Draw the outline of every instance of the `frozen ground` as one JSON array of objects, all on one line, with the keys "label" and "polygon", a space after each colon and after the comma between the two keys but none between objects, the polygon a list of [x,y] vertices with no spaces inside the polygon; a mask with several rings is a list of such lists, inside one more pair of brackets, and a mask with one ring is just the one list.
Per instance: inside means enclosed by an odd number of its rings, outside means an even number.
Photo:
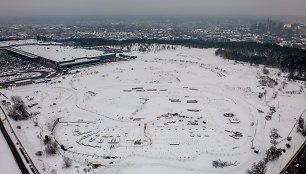
[{"label": "frozen ground", "polygon": [[[14,174],[21,174],[21,172],[19,169],[19,168],[11,151],[2,133],[0,131],[0,165],[1,173]],[[2,119],[3,117],[1,116],[0,118]]]},{"label": "frozen ground", "polygon": [[[290,133],[292,147],[277,160],[268,164],[268,173],[278,173],[304,140],[302,136],[296,132],[295,124],[297,119],[305,109],[306,97],[304,91],[306,85],[301,82],[287,82],[285,75],[277,69],[267,68],[270,72],[268,76],[277,81],[277,85],[270,87],[259,85],[260,76],[264,76],[262,66],[258,67],[222,59],[214,55],[214,49],[193,49],[180,47],[175,50],[165,50],[147,53],[133,52],[139,58],[130,61],[105,64],[79,70],[80,72],[52,79],[52,84],[31,85],[2,91],[8,96],[21,95],[27,104],[40,103],[29,110],[33,112],[40,111],[39,115],[27,121],[13,122],[15,126],[20,125],[21,129],[16,130],[25,147],[40,171],[48,173],[55,169],[59,173],[150,173],[245,173],[253,163],[263,159],[265,152],[271,145],[269,136],[272,129],[277,129],[281,137],[276,140],[278,147],[285,148],[286,138]],[[51,134],[67,151],[60,150],[58,154],[53,156],[45,155],[39,157],[35,156],[35,152],[40,150],[44,151],[45,146],[42,141],[43,137]],[[212,167],[212,160],[219,160],[232,162],[233,165],[221,169]],[[63,167],[62,155],[73,159],[72,166],[67,169]],[[224,117],[224,113],[234,113],[233,121],[238,123],[232,123],[228,117]],[[52,125],[58,117],[59,121],[52,133]],[[264,119],[270,112],[271,120]],[[262,98],[258,98],[259,93],[265,93]],[[234,136],[238,131],[243,136]],[[271,113],[271,107],[275,107],[275,112]],[[259,151],[258,155],[254,153],[254,149]],[[171,102],[170,99],[174,99],[179,102]],[[189,103],[195,99],[198,103]],[[38,126],[34,126],[34,122],[38,122]]]}]

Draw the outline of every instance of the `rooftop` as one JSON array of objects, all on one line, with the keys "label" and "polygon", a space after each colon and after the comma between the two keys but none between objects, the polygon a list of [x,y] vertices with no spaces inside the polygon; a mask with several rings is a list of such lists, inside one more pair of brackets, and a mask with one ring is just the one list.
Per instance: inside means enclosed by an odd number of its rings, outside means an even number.
[{"label": "rooftop", "polygon": [[72,60],[74,60],[78,58],[90,58],[105,55],[104,52],[96,50],[91,50],[79,48],[70,47],[66,46],[50,45],[25,45],[21,46],[13,47],[16,49],[30,53],[44,58],[52,60],[58,62],[62,62]]}]

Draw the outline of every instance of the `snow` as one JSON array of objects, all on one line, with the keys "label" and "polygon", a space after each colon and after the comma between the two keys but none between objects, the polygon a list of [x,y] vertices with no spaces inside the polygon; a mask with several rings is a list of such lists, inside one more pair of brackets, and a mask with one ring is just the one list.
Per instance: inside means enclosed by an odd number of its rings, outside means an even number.
[{"label": "snow", "polygon": [[[9,89],[0,91],[8,96],[19,95],[25,100],[26,104],[40,103],[28,110],[33,112],[40,111],[39,115],[27,121],[16,122],[12,121],[13,126],[21,125],[22,129],[15,129],[28,153],[40,171],[50,171],[54,169],[60,173],[85,173],[83,169],[87,170],[91,173],[182,173],[245,173],[253,163],[263,159],[266,151],[271,145],[269,136],[272,129],[277,129],[280,135],[278,147],[285,148],[286,142],[293,146],[279,159],[268,164],[268,173],[278,173],[305,139],[301,134],[296,133],[294,126],[297,119],[305,109],[306,96],[304,92],[305,86],[302,82],[288,82],[284,73],[278,76],[279,69],[268,68],[270,72],[269,76],[277,81],[278,85],[271,88],[259,85],[259,77],[263,76],[262,65],[258,67],[223,59],[214,55],[215,49],[194,49],[179,47],[175,50],[167,50],[155,51],[145,53],[133,51],[131,55],[137,55],[137,59],[128,61],[116,62],[78,69],[79,73],[74,73],[52,79],[52,83],[47,84],[31,85]],[[60,121],[52,132],[55,139],[67,149],[53,156],[44,154],[40,157],[35,156],[35,152],[39,150],[44,151],[45,146],[42,141],[44,135],[51,135],[53,123],[58,117]],[[212,160],[219,160],[234,162],[235,166],[215,169],[212,165]],[[63,168],[62,155],[73,159],[73,167]],[[276,111],[269,122],[265,118],[272,106],[276,107]],[[233,119],[237,119],[240,123],[231,123],[228,117],[224,117],[224,113],[234,113]],[[86,165],[99,164],[104,165],[94,169]],[[258,93],[266,91],[266,95],[262,98],[258,98]],[[197,100],[199,103],[187,103],[187,100]],[[234,136],[234,132],[242,133],[242,137]],[[182,102],[171,102],[170,99],[178,99]],[[286,138],[290,134],[292,141],[288,142]],[[259,154],[254,154],[254,149],[259,150]],[[142,144],[134,144],[138,139]],[[282,82],[289,83],[283,87]],[[39,125],[34,127],[34,121]]]},{"label": "snow", "polygon": [[21,174],[21,172],[10,149],[2,133],[0,131],[0,165],[1,173],[5,173],[10,174],[8,173],[15,174]]},{"label": "snow", "polygon": [[13,48],[17,49],[48,59],[59,62],[65,61],[74,60],[77,58],[89,57],[95,57],[105,55],[104,52],[96,50],[91,50],[87,49],[77,48],[67,46],[49,45],[48,46],[42,45],[26,45],[22,46],[15,47]]}]

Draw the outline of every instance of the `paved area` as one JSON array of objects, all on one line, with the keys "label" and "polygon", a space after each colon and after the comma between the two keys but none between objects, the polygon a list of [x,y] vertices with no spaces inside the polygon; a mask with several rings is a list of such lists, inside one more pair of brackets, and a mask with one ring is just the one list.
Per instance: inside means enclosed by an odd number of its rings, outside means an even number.
[{"label": "paved area", "polygon": [[306,165],[305,167],[306,161],[306,140],[304,143],[297,153],[289,163],[286,167],[287,167],[287,169],[285,168],[286,169],[282,171],[281,174],[305,174],[306,172]]}]

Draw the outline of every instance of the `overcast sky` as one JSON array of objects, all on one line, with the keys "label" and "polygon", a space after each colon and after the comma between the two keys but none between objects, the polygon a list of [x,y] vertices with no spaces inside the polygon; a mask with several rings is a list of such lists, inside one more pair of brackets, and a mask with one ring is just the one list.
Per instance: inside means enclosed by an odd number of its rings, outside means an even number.
[{"label": "overcast sky", "polygon": [[75,15],[79,16],[88,15],[182,15],[224,16],[230,15],[235,16],[244,15],[257,16],[257,15],[264,16],[273,16],[280,15],[284,16],[289,15],[295,15],[306,16],[306,0],[0,0],[0,16],[40,16],[44,15],[48,16],[52,15],[56,16],[65,15]]}]

